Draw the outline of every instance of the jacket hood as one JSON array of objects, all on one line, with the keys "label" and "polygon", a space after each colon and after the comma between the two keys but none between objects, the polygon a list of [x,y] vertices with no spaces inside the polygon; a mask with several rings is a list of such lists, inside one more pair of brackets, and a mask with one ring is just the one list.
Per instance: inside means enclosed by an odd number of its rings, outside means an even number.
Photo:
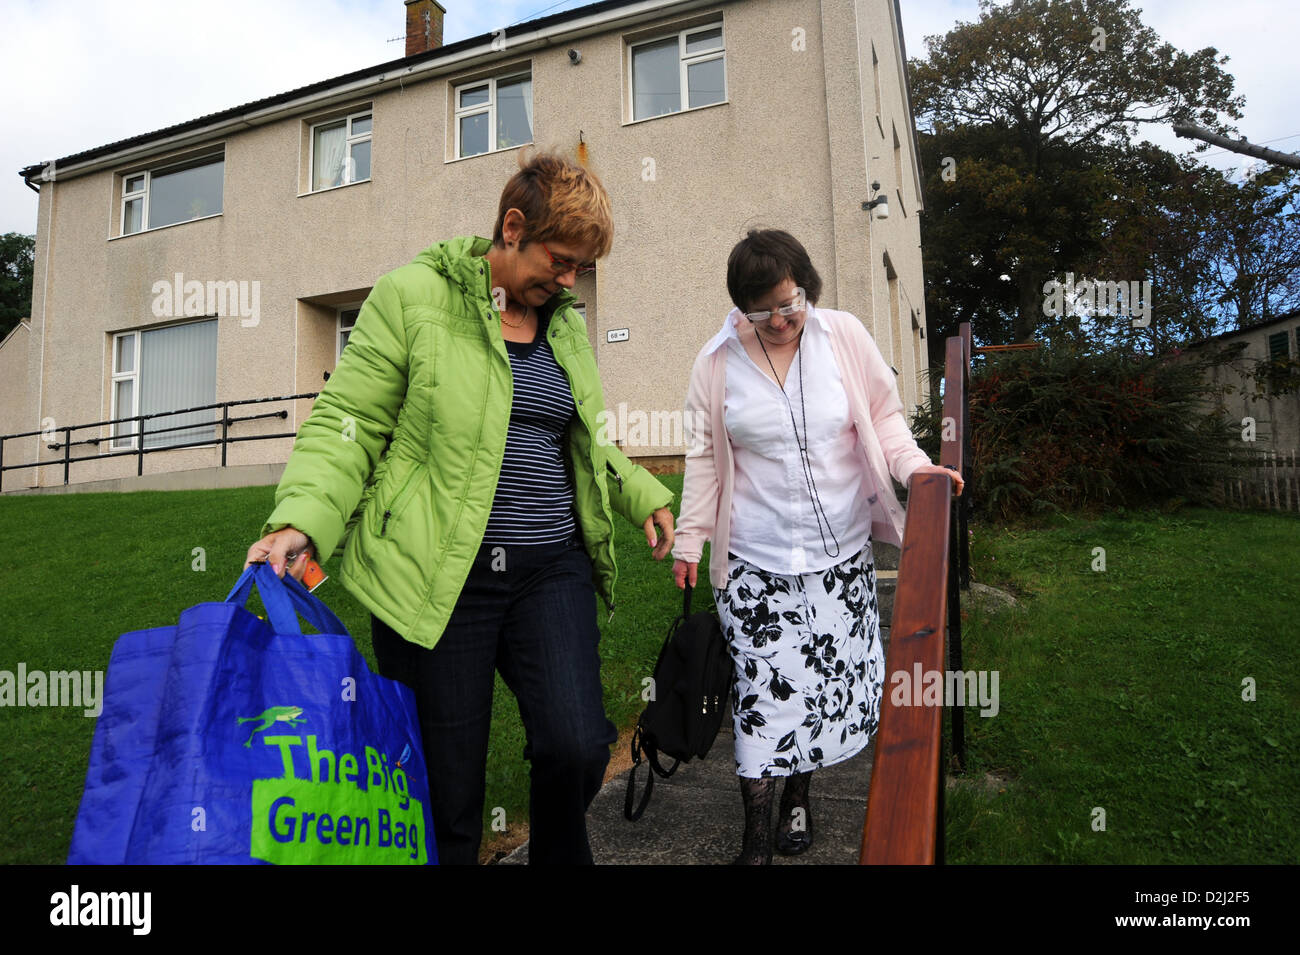
[{"label": "jacket hood", "polygon": [[[437,243],[420,252],[413,261],[433,269],[461,288],[470,297],[485,291],[480,273],[481,259],[492,247],[491,240],[476,236],[463,236]],[[576,303],[577,298],[570,290],[562,289],[548,301],[557,310]]]}]

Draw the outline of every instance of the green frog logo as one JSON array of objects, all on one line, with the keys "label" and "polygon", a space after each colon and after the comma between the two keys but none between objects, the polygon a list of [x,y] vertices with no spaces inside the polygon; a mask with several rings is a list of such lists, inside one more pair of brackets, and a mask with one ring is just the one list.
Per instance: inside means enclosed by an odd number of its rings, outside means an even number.
[{"label": "green frog logo", "polygon": [[244,746],[251,748],[252,741],[257,732],[267,730],[277,722],[284,722],[292,726],[307,722],[299,718],[303,712],[303,708],[296,706],[271,706],[258,716],[247,718],[236,718],[239,724],[252,722],[257,723]]}]

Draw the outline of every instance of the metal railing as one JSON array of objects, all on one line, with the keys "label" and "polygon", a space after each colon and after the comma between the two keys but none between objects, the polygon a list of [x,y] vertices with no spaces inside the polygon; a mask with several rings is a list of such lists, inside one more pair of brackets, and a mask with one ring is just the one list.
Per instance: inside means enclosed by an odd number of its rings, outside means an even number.
[{"label": "metal railing", "polygon": [[[137,476],[142,475],[145,454],[189,448],[221,445],[221,467],[227,467],[227,450],[230,443],[296,437],[295,432],[231,436],[230,426],[245,422],[269,418],[288,419],[288,409],[232,417],[229,409],[241,406],[315,398],[319,392],[262,398],[231,400],[152,414],[128,416],[90,423],[37,430],[0,436],[0,478],[8,471],[63,465],[63,485],[69,484],[71,465],[78,462],[97,461],[126,456],[137,456]],[[50,450],[63,450],[63,457],[22,464],[4,465],[5,442],[36,436],[49,437],[60,434],[63,438],[46,444]],[[193,441],[147,447],[147,439],[157,435],[212,427],[220,425],[220,434]],[[190,414],[220,408],[220,417],[210,422],[191,422],[181,425],[145,430],[145,422],[178,415]],[[74,432],[128,423],[135,425],[131,433],[73,439]],[[72,448],[80,446],[97,446],[108,443],[109,451],[72,457]],[[130,448],[114,449],[113,444],[130,440],[135,446]]]},{"label": "metal railing", "polygon": [[[892,616],[883,695],[860,856],[861,864],[931,864],[943,861],[943,807],[944,769],[942,730],[944,706],[894,704],[890,675],[961,670],[960,589],[969,587],[969,553],[966,529],[970,503],[968,390],[972,350],[970,326],[967,322],[946,342],[943,426],[953,437],[942,442],[940,464],[959,471],[966,483],[961,497],[954,496],[952,480],[934,473],[911,479]],[[964,757],[964,714],[961,706],[952,707],[952,753],[957,765]]]}]

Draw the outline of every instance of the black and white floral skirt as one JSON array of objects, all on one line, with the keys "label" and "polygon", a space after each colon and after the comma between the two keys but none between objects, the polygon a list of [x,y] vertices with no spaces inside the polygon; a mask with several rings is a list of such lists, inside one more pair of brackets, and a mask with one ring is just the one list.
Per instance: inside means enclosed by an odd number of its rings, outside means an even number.
[{"label": "black and white floral skirt", "polygon": [[733,698],[736,771],[742,777],[786,776],[832,765],[854,756],[866,746],[878,725],[884,678],[884,662],[871,541],[860,552],[826,570],[794,575],[773,574],[731,554],[732,567],[725,590],[714,589],[721,624],[736,668]]}]

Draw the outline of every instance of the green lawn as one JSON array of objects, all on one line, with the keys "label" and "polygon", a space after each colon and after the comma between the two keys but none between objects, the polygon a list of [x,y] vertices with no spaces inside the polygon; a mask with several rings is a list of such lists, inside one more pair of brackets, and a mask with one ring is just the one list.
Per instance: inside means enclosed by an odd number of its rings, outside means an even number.
[{"label": "green lawn", "polygon": [[[1227,864],[1300,862],[1300,775],[1300,671],[1296,646],[1300,630],[1300,523],[1295,516],[1187,509],[1175,515],[1152,512],[1056,519],[1043,528],[974,529],[973,558],[976,579],[1020,593],[1021,606],[991,613],[973,609],[963,627],[964,669],[999,670],[1000,713],[986,719],[967,708],[967,780],[945,794],[948,862],[973,863]],[[1105,548],[1105,571],[1094,570],[1094,548]],[[1255,700],[1242,700],[1246,680],[1253,680]]]},{"label": "green lawn", "polygon": [[[992,778],[991,787],[964,782],[946,795],[949,862],[1226,863],[1300,860],[1300,798],[1294,785],[1300,760],[1300,685],[1295,646],[1300,589],[1300,520],[1278,515],[1188,510],[1173,516],[1154,512],[1061,519],[1043,527],[974,528],[974,579],[1018,592],[1022,606],[994,613],[972,608],[964,629],[965,668],[999,670],[1000,713],[986,720],[967,710],[968,781]],[[0,670],[104,669],[120,632],[172,623],[186,606],[225,598],[271,505],[272,487],[227,490],[0,497]],[[95,723],[71,708],[2,708],[0,714],[0,862],[59,863],[66,857]],[[600,612],[607,712],[621,729],[642,709],[641,688],[680,600],[664,564],[651,562],[641,532],[628,526],[619,536],[619,609],[611,622]],[[515,702],[498,682],[484,821],[500,806],[511,824],[526,819],[528,772]],[[368,613],[333,579],[318,592],[345,622],[371,665]],[[1092,571],[1095,547],[1106,548],[1106,572]],[[1105,832],[1092,830],[1094,807],[1105,810]],[[1255,681],[1256,700],[1242,701],[1242,680]],[[198,547],[205,549],[206,571],[192,569]],[[680,476],[663,481],[680,492]]]},{"label": "green lawn", "polygon": [[[221,490],[0,497],[0,670],[15,671],[20,660],[30,670],[106,670],[114,641],[125,631],[173,624],[182,610],[200,602],[222,600],[240,575],[245,556],[273,505],[273,486]],[[60,863],[65,860],[80,799],[95,723],[76,708],[5,708],[0,715],[0,863]],[[682,598],[670,579],[671,558],[654,563],[641,530],[623,522],[618,527],[618,609],[611,621],[599,600],[606,710],[619,728],[632,724],[642,708],[641,681],[652,674],[659,647]],[[527,819],[528,765],[522,758],[524,739],[515,701],[498,676],[487,777],[485,825],[499,806],[512,826]],[[373,669],[369,613],[334,577],[316,592],[344,622]],[[202,548],[206,570],[195,570],[195,548]],[[681,476],[660,479],[680,494]],[[324,565],[327,574],[337,570],[337,561]],[[256,595],[249,608],[263,613]]]}]

